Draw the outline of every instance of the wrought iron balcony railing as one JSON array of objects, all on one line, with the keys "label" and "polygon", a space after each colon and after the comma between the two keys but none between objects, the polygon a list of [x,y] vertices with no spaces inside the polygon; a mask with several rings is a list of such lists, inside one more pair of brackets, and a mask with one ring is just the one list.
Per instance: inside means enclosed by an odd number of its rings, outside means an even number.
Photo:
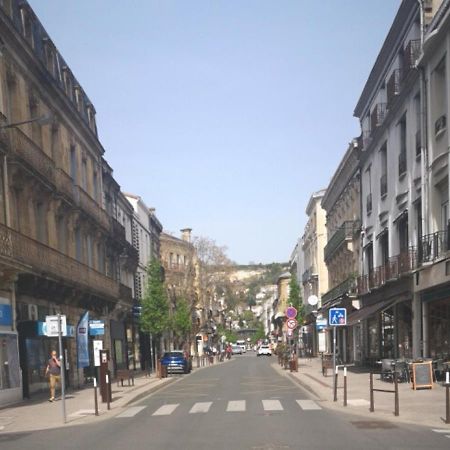
[{"label": "wrought iron balcony railing", "polygon": [[0,225],[0,257],[3,257],[16,266],[22,266],[24,271],[64,280],[70,284],[74,285],[78,285],[87,290],[95,292],[100,295],[116,300],[119,298],[119,283],[112,279],[82,263],[54,249],[16,231],[3,225]]},{"label": "wrought iron balcony railing", "polygon": [[445,256],[450,249],[449,247],[448,230],[445,230],[422,236],[419,242],[419,262],[422,263],[432,262],[435,260]]},{"label": "wrought iron balcony railing", "polygon": [[387,109],[391,106],[396,96],[400,95],[401,85],[401,80],[402,78],[400,69],[395,69],[392,73],[390,77],[387,82],[386,90],[387,96]]},{"label": "wrought iron balcony railing", "polygon": [[386,113],[387,109],[386,108],[386,103],[379,103],[377,104],[376,104],[371,114],[371,132],[373,133],[376,129],[377,128],[381,126],[384,120]]},{"label": "wrought iron balcony railing", "polygon": [[322,306],[326,306],[326,304],[331,302],[336,299],[344,295],[351,295],[356,293],[356,281],[354,277],[348,277],[347,279],[324,294],[322,296]]},{"label": "wrought iron balcony railing", "polygon": [[421,46],[420,39],[415,39],[409,41],[406,46],[403,53],[403,62],[402,66],[403,68],[402,75],[403,79],[407,77],[411,70],[415,68],[415,64],[420,55],[421,50]]},{"label": "wrought iron balcony railing", "polygon": [[324,248],[324,260],[328,261],[331,257],[340,247],[344,242],[352,238],[355,232],[359,230],[360,225],[360,221],[346,221],[331,237],[328,241]]}]

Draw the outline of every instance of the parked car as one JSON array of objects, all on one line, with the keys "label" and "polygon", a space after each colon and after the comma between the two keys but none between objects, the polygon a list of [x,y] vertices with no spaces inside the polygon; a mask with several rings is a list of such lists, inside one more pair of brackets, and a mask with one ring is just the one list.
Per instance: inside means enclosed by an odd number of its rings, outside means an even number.
[{"label": "parked car", "polygon": [[267,344],[263,344],[258,348],[257,352],[257,356],[265,355],[266,356],[271,356],[272,354],[272,352],[270,346]]},{"label": "parked car", "polygon": [[237,354],[242,355],[243,352],[241,347],[239,345],[233,344],[232,345],[232,354]]},{"label": "parked car", "polygon": [[189,358],[184,351],[180,350],[175,350],[173,351],[165,352],[161,359],[161,365],[167,367],[167,373],[189,373],[191,370],[191,363]]}]

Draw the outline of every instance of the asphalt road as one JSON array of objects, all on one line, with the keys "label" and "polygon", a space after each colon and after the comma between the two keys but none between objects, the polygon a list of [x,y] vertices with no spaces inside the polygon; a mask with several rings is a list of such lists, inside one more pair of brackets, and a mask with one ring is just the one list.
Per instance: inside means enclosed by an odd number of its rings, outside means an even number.
[{"label": "asphalt road", "polygon": [[152,395],[124,408],[117,416],[96,424],[22,434],[1,434],[0,439],[0,448],[15,449],[114,449],[129,450],[133,449],[182,450],[224,449],[228,450],[353,449],[450,449],[450,438],[429,429],[375,421],[367,415],[359,417],[345,415],[325,409],[317,402],[310,399],[309,394],[272,368],[275,358],[263,357],[258,358],[252,353],[235,357],[230,362],[194,372],[188,376],[181,376],[179,381]]}]

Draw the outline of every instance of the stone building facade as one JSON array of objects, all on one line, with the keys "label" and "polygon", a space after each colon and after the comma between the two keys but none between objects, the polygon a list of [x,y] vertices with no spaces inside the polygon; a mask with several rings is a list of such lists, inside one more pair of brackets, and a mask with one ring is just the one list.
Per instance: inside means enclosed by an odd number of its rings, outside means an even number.
[{"label": "stone building facade", "polygon": [[46,315],[58,313],[66,314],[70,334],[64,338],[64,354],[67,358],[67,378],[70,384],[84,382],[89,369],[77,367],[78,350],[74,332],[81,315],[88,311],[92,319],[105,320],[104,348],[112,349],[111,330],[113,326],[116,350],[120,357],[120,365],[112,358],[111,368],[126,364],[126,343],[124,321],[132,303],[132,290],[121,282],[120,257],[130,245],[124,239],[124,231],[117,219],[115,206],[119,189],[113,178],[111,169],[103,158],[104,150],[97,136],[95,109],[74,75],[26,1],[11,0],[0,2],[0,34],[2,47],[0,61],[0,248],[2,321],[0,325],[0,338],[6,351],[1,354],[0,370],[5,371],[5,358],[9,363],[8,373],[1,373],[0,404],[48,387],[41,369],[56,341],[43,335],[42,324]]}]

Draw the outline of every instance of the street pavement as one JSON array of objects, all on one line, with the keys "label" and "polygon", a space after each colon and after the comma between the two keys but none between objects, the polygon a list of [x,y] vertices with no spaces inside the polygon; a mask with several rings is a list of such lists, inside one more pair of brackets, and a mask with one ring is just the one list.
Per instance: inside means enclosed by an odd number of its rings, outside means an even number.
[{"label": "street pavement", "polygon": [[85,418],[74,425],[32,432],[4,432],[0,434],[0,448],[35,449],[61,448],[68,449],[90,448],[181,449],[185,450],[220,449],[273,450],[284,449],[422,449],[426,448],[449,449],[450,441],[444,427],[436,428],[397,421],[390,417],[369,416],[368,408],[351,414],[343,413],[334,406],[329,407],[330,401],[312,393],[311,385],[305,390],[290,374],[279,367],[274,357],[256,357],[252,351],[244,355],[234,357],[230,362],[210,366],[202,370],[195,370],[191,375],[172,378],[176,382],[162,381],[167,384],[151,394],[131,403],[127,400],[104,420],[94,417]]}]

